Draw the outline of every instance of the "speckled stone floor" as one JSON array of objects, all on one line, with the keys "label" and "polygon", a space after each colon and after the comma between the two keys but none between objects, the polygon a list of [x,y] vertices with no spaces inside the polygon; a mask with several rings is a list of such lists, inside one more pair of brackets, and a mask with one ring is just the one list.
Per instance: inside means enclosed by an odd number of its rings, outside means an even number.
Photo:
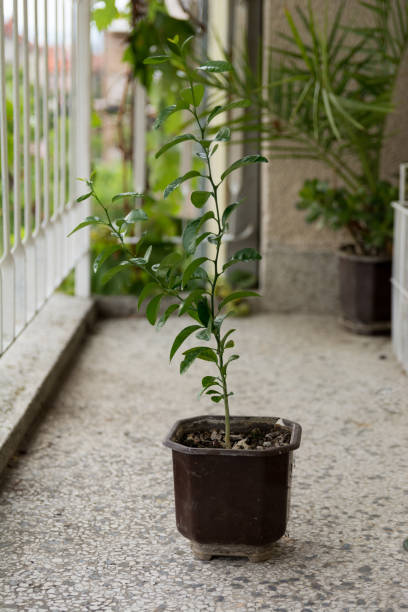
[{"label": "speckled stone floor", "polygon": [[276,315],[260,315],[238,321],[237,349],[244,354],[231,368],[231,386],[236,394],[231,408],[235,414],[281,415],[302,423],[304,440],[296,455],[289,534],[278,543],[273,558],[264,564],[249,564],[246,560],[219,558],[206,563],[192,559],[188,542],[176,532],[173,510],[171,455],[160,443],[170,425],[179,417],[218,412],[204,400],[196,401],[199,379],[198,366],[193,366],[185,377],[178,376],[177,365],[168,366],[168,350],[174,333],[165,328],[158,334],[142,319],[101,320],[87,341],[41,423],[8,468],[0,490],[0,609],[34,611],[205,611],[272,610],[276,612],[352,611],[386,612],[408,609],[408,553],[402,547],[408,535],[408,488],[407,465],[408,423],[408,380],[393,357],[388,339],[356,337],[341,330],[332,318]]}]

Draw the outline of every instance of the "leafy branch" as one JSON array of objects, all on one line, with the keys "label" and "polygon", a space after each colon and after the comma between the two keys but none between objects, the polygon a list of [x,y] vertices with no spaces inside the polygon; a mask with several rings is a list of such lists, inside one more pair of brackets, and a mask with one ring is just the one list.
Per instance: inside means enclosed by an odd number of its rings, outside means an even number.
[{"label": "leafy branch", "polygon": [[[238,359],[239,355],[226,353],[235,346],[232,336],[236,329],[223,330],[223,323],[228,315],[224,308],[229,302],[246,297],[259,296],[255,291],[235,291],[220,302],[216,298],[217,284],[227,269],[237,263],[260,259],[260,254],[252,248],[241,249],[221,267],[220,260],[220,251],[231,214],[235,211],[239,203],[235,202],[221,211],[218,193],[221,185],[232,172],[248,164],[267,162],[266,158],[260,155],[248,155],[234,162],[222,174],[218,182],[214,177],[211,159],[219,145],[229,141],[231,133],[228,127],[222,126],[213,134],[211,123],[220,112],[220,105],[203,114],[200,109],[205,93],[205,84],[193,82],[196,71],[209,74],[229,72],[234,69],[228,61],[209,61],[198,67],[189,64],[191,38],[180,44],[177,36],[168,40],[169,54],[146,58],[145,64],[154,66],[169,61],[185,75],[186,86],[180,93],[180,102],[162,110],[155,123],[156,129],[174,112],[184,110],[191,114],[197,132],[178,135],[165,144],[156,154],[156,159],[173,147],[191,139],[197,147],[196,154],[202,162],[202,171],[192,170],[172,181],[164,190],[164,199],[186,181],[198,178],[207,184],[206,190],[194,190],[191,194],[191,202],[201,213],[186,225],[182,236],[183,254],[173,252],[159,263],[151,265],[150,259],[152,247],[148,246],[142,257],[134,255],[128,248],[126,242],[126,234],[134,224],[145,221],[147,216],[143,208],[134,208],[126,217],[112,220],[108,209],[95,191],[94,176],[85,181],[90,191],[79,197],[78,201],[93,197],[104,212],[104,217],[89,216],[70,233],[90,225],[106,225],[118,243],[117,248],[125,254],[125,260],[106,274],[105,282],[128,266],[138,266],[147,272],[152,280],[146,285],[139,296],[138,308],[150,297],[146,310],[146,316],[151,324],[161,328],[172,315],[189,315],[195,323],[188,325],[177,334],[170,351],[170,362],[185,341],[194,334],[200,344],[184,351],[179,373],[184,374],[197,359],[214,363],[217,369],[217,376],[203,376],[200,395],[207,395],[215,404],[223,401],[225,413],[225,446],[230,447],[230,423],[229,398],[233,395],[228,386],[228,369],[231,362]],[[215,245],[214,257],[195,256],[197,249],[204,241]],[[102,252],[94,263],[94,271],[115,252],[116,248],[110,246]],[[159,318],[160,302],[165,295],[175,300]],[[143,194],[131,192],[115,195],[113,201],[122,198],[144,198]],[[144,234],[136,247],[137,253],[146,239]],[[239,100],[234,103],[245,105],[245,101]]]}]

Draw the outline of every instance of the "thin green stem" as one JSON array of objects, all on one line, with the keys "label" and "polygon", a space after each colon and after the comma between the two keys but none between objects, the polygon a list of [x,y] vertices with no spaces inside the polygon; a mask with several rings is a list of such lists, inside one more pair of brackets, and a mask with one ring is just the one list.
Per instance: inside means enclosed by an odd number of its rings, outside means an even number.
[{"label": "thin green stem", "polygon": [[[215,302],[216,286],[221,273],[218,269],[218,263],[220,251],[221,241],[224,231],[222,224],[218,196],[218,190],[219,184],[216,184],[213,177],[210,156],[210,148],[201,142],[201,148],[205,155],[208,172],[208,179],[211,185],[212,193],[215,205],[215,219],[218,227],[218,231],[216,243],[216,254],[212,261],[214,265],[214,275],[211,284],[210,296],[211,300],[211,316],[213,323],[216,317],[215,310],[216,306]],[[221,338],[219,327],[213,327],[212,333],[213,333],[217,344],[218,366],[219,371],[222,382],[224,409],[225,413],[225,448],[231,448],[230,433],[230,421],[228,391],[226,372],[224,364],[224,347]],[[194,117],[201,134],[201,140],[205,140],[206,127],[201,124],[197,111],[197,107],[195,103],[193,84],[189,74],[189,80],[193,101],[193,108],[192,113]]]}]

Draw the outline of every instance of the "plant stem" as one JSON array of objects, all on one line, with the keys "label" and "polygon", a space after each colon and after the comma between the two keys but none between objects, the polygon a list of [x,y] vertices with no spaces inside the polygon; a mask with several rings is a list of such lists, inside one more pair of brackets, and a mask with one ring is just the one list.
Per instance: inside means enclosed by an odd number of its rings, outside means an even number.
[{"label": "plant stem", "polygon": [[[216,253],[213,261],[214,265],[214,276],[211,285],[211,316],[213,323],[216,317],[215,306],[215,295],[217,282],[221,274],[218,270],[218,262],[222,237],[224,233],[224,229],[222,223],[218,198],[218,189],[219,185],[215,183],[212,173],[209,148],[200,142],[203,153],[205,154],[208,171],[208,179],[210,182],[215,205],[215,217],[218,227],[218,231],[216,245]],[[221,339],[220,328],[213,326],[212,332],[217,343],[218,367],[222,383],[225,418],[225,448],[231,448],[230,433],[229,396],[228,391],[226,372],[224,364],[224,345]],[[194,104],[192,113],[200,131],[202,141],[204,141],[206,128],[200,122],[194,98],[193,80],[189,79]]]}]

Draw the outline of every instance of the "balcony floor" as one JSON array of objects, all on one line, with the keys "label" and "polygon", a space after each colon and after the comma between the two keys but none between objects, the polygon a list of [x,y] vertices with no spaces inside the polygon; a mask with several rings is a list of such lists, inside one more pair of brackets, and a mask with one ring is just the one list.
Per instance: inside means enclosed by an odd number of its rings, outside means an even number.
[{"label": "balcony floor", "polygon": [[[168,367],[168,350],[174,334],[168,327],[157,333],[142,319],[133,318],[99,321],[36,430],[9,466],[0,492],[1,535],[0,540],[0,610],[107,611],[197,611],[268,610],[293,612],[323,610],[394,611],[408,607],[408,554],[402,544],[408,536],[407,501],[408,380],[392,356],[389,339],[357,337],[341,330],[332,318],[264,314],[238,321],[237,350],[246,353],[231,366],[232,410],[235,414],[284,416],[303,424],[303,442],[296,454],[289,533],[277,544],[273,559],[263,564],[249,564],[246,560],[218,558],[206,563],[192,559],[188,543],[175,529],[170,452],[160,444],[171,423],[182,416],[220,412],[205,400],[196,401],[199,382],[199,367],[195,364],[184,378],[177,374],[178,363]],[[203,364],[209,373],[211,364]]]}]

